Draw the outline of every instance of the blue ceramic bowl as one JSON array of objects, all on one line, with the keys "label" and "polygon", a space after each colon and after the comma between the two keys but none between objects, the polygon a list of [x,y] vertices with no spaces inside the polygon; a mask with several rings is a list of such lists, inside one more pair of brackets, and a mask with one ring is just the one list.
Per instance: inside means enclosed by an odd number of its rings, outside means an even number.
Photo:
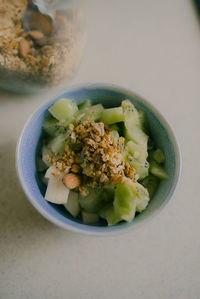
[{"label": "blue ceramic bowl", "polygon": [[[65,229],[77,232],[93,235],[108,235],[119,232],[125,232],[133,229],[144,223],[158,213],[166,204],[172,196],[178,180],[180,171],[180,154],[176,139],[168,123],[158,111],[150,103],[128,90],[111,85],[102,85],[96,84],[83,87],[80,87],[70,91],[67,91],[58,97],[53,99],[40,107],[33,113],[25,125],[18,142],[16,156],[16,166],[20,182],[25,193],[28,198],[33,205],[42,215],[55,224]],[[62,205],[58,205],[52,204],[44,200],[45,186],[40,179],[36,167],[36,156],[40,147],[43,120],[47,114],[47,110],[55,101],[61,97],[65,97],[69,99],[74,99],[78,104],[88,98],[92,100],[93,104],[100,103],[107,107],[119,106],[122,100],[127,98],[131,100],[136,107],[142,109],[146,112],[152,135],[156,144],[164,153],[166,157],[165,167],[169,175],[169,179],[161,181],[158,189],[155,195],[151,200],[146,210],[136,216],[134,220],[130,223],[123,222],[113,226],[108,227],[104,221],[98,225],[85,225],[79,220],[72,217],[65,209]]]}]

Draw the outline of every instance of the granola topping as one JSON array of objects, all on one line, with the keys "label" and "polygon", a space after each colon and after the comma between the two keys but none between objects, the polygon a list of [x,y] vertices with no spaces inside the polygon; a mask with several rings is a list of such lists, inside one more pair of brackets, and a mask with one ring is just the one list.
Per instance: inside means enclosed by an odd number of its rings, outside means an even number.
[{"label": "granola topping", "polygon": [[79,191],[84,198],[89,190],[82,185],[87,185],[94,188],[98,187],[103,188],[103,186],[109,184],[116,185],[127,179],[127,178],[135,182],[136,180],[136,172],[134,168],[130,166],[128,162],[123,162],[124,144],[124,137],[114,138],[112,136],[112,132],[109,131],[107,126],[104,126],[104,123],[87,120],[82,123],[77,125],[70,124],[69,128],[71,132],[70,140],[69,144],[65,146],[64,152],[55,155],[51,158],[47,158],[51,160],[51,164],[57,167],[61,172],[78,174],[82,175],[82,184],[79,188]]}]

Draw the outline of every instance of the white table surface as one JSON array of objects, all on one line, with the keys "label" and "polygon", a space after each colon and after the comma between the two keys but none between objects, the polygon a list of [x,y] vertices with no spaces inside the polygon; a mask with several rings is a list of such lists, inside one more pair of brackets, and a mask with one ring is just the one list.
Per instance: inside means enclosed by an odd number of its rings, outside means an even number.
[{"label": "white table surface", "polygon": [[0,298],[5,299],[31,298],[106,299],[127,299],[131,298],[142,299],[200,299],[200,174],[199,151],[200,145],[200,98],[200,47],[199,22],[192,1],[186,0],[112,0],[90,1],[90,5],[88,41],[80,70],[72,83],[97,82],[112,82],[131,89],[151,101],[171,123],[178,138],[182,154],[182,173],[180,182],[173,198],[164,210],[149,223],[138,230],[122,235],[108,238],[83,236],[60,229],[43,218],[30,204],[19,186],[15,171],[15,147],[20,131],[31,112],[40,104],[48,100],[53,95],[33,96],[19,96],[0,90]]}]

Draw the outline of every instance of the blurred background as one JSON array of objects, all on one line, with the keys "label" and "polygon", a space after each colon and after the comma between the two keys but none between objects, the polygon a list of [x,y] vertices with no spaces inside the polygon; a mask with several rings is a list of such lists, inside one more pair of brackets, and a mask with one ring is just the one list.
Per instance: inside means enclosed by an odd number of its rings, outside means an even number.
[{"label": "blurred background", "polygon": [[[199,163],[198,158],[200,142],[199,128],[200,61],[199,14],[199,1],[181,0],[100,0],[82,0],[80,5],[84,11],[86,22],[84,31],[87,35],[82,57],[75,75],[60,88],[47,88],[36,93],[23,93],[23,83],[21,93],[12,93],[12,82],[8,91],[0,89],[0,253],[0,298],[87,298],[124,299],[128,298],[147,299],[161,298],[180,299],[196,299],[200,297],[199,278],[200,274],[199,201],[200,195],[199,186]],[[50,99],[62,89],[90,82],[113,83],[132,90],[148,100],[157,107],[171,124],[178,139],[182,154],[182,173],[179,185],[171,202],[163,212],[147,225],[138,230],[125,235],[109,238],[101,238],[82,236],[65,231],[48,222],[28,202],[19,185],[15,169],[15,150],[17,140],[26,120],[39,105]],[[5,75],[1,72],[0,82]]]}]

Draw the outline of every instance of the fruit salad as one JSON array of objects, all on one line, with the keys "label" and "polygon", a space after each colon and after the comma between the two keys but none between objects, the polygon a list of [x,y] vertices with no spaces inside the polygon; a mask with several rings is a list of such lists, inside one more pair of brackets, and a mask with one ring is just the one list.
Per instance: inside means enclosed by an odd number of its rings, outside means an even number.
[{"label": "fruit salad", "polygon": [[119,107],[105,108],[100,104],[93,105],[89,99],[78,105],[72,99],[60,98],[48,110],[48,114],[43,123],[43,141],[40,155],[37,158],[37,166],[43,181],[47,186],[44,198],[51,203],[63,205],[73,217],[81,219],[86,224],[96,224],[102,219],[109,225],[113,225],[122,221],[131,222],[138,213],[145,210],[150,200],[156,191],[161,179],[167,179],[168,175],[164,167],[165,155],[160,149],[156,148],[149,131],[148,124],[144,111],[136,109],[129,99],[124,99]]}]

